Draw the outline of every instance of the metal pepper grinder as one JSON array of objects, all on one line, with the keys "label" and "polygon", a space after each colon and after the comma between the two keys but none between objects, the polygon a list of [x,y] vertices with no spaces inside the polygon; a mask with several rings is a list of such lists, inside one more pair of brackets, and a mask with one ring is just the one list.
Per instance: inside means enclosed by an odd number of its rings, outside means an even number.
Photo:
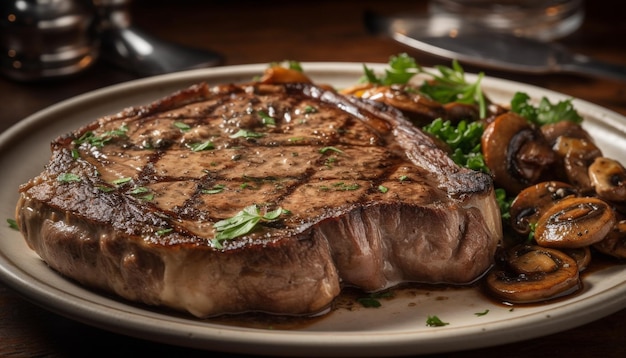
[{"label": "metal pepper grinder", "polygon": [[12,79],[20,81],[34,81],[44,79],[64,77],[80,72],[90,67],[99,55],[99,41],[96,34],[95,15],[92,2],[88,0],[1,0],[0,5],[0,69],[2,74]]}]

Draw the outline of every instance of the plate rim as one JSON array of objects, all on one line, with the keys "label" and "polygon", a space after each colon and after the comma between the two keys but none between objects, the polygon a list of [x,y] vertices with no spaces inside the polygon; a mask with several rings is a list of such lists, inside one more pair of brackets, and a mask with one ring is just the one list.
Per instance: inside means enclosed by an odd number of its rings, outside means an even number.
[{"label": "plate rim", "polygon": [[[464,327],[448,327],[436,331],[429,343],[399,331],[396,335],[386,333],[387,338],[369,339],[381,335],[376,332],[341,332],[275,331],[227,326],[211,327],[214,334],[201,337],[192,337],[197,333],[182,329],[171,331],[155,328],[155,317],[145,316],[145,321],[130,321],[112,307],[91,307],[90,301],[39,281],[35,282],[29,281],[30,276],[0,250],[0,278],[29,301],[68,318],[93,326],[139,338],[199,349],[214,349],[236,353],[259,354],[260,347],[266,349],[262,354],[283,354],[308,355],[314,345],[318,355],[340,355],[345,356],[418,354],[446,352],[490,346],[533,338],[575,327],[601,318],[626,307],[626,280],[611,288],[612,294],[605,297],[609,299],[609,304],[590,307],[591,311],[581,312],[570,307],[580,302],[567,302],[552,309],[558,312],[550,319],[530,319],[533,328],[526,326],[523,334],[510,325],[502,324],[480,329],[470,334],[470,338],[476,335],[492,338],[495,344],[485,344],[477,340],[467,340],[467,335],[461,337],[465,342],[455,338]],[[133,80],[104,87],[67,99],[38,111],[13,125],[0,134],[0,152],[5,147],[51,115],[77,107],[83,106],[102,97],[117,96],[140,89],[185,82],[194,83],[206,79],[230,78],[234,76],[261,72],[268,64],[246,64],[193,70]],[[364,63],[348,62],[301,62],[306,73],[343,74],[361,69]],[[613,127],[618,127],[622,133],[626,133],[626,116],[581,99],[573,99],[577,108],[583,107],[602,116],[600,122]],[[550,90],[519,82],[486,76],[483,83],[488,85],[509,86],[560,99],[572,97]],[[365,63],[377,71],[387,67],[385,63]],[[189,324],[170,317],[169,322],[177,327]],[[238,335],[245,332],[247,338],[244,343]],[[160,314],[159,322],[170,316]],[[457,341],[457,347],[452,349],[451,341]],[[572,323],[572,315],[576,316],[576,324]],[[443,341],[448,349],[440,347]],[[281,337],[277,338],[276,332],[280,332]],[[470,78],[476,75],[467,73]]]}]

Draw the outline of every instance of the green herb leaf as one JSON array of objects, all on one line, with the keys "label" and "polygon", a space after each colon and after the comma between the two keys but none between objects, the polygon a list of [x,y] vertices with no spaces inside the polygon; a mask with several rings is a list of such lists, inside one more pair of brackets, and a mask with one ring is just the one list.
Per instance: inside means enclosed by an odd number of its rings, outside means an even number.
[{"label": "green herb leaf", "polygon": [[489,313],[489,309],[486,309],[486,310],[482,312],[478,312],[474,313],[475,315],[479,317],[482,316],[483,316]]},{"label": "green herb leaf", "polygon": [[473,83],[468,82],[465,78],[465,74],[462,68],[456,60],[454,60],[451,68],[443,66],[435,66],[440,74],[423,71],[433,77],[433,81],[425,81],[420,87],[420,91],[436,101],[443,103],[457,102],[468,104],[477,104],[479,107],[479,112],[480,118],[486,118],[487,107],[485,99],[482,92],[481,83],[484,73],[479,73],[477,80]]},{"label": "green herb leaf", "polygon": [[384,76],[378,76],[370,69],[364,65],[364,81],[371,83],[382,85],[401,84],[405,84],[414,76],[424,70],[416,63],[415,59],[409,56],[405,53],[402,54],[391,56],[389,62],[389,68],[385,70]]},{"label": "green herb leaf", "polygon": [[210,150],[214,149],[214,145],[211,141],[207,141],[200,143],[190,143],[186,145],[194,152],[197,152],[206,150]]},{"label": "green herb leaf", "polygon": [[173,229],[171,228],[165,228],[167,229],[162,229],[157,231],[156,234],[159,236],[161,236],[173,231]]},{"label": "green herb leaf", "polygon": [[444,322],[440,319],[440,318],[435,315],[436,316],[428,316],[427,320],[426,321],[426,325],[432,327],[439,327],[448,325],[450,323]]},{"label": "green herb leaf", "polygon": [[276,124],[275,119],[263,111],[258,111],[258,113],[262,120],[262,123],[267,126],[275,126]]},{"label": "green herb leaf", "polygon": [[387,193],[389,189],[386,187],[382,185],[380,185],[379,184],[378,189],[381,193]]},{"label": "green herb leaf", "polygon": [[393,297],[393,293],[390,291],[386,291],[382,292],[378,292],[372,293],[365,297],[361,297],[357,298],[357,302],[361,304],[363,307],[370,308],[377,308],[383,306],[378,299],[385,298],[389,298]]},{"label": "green herb leaf", "polygon": [[222,184],[218,184],[209,189],[205,189],[201,190],[201,193],[206,194],[217,194],[223,192],[226,186]]},{"label": "green herb leaf", "polygon": [[116,186],[118,186],[131,181],[133,179],[130,177],[124,177],[112,181],[111,183]]},{"label": "green herb leaf", "polygon": [[136,187],[129,192],[132,195],[137,195],[149,192],[149,189],[146,187]]},{"label": "green herb leaf", "polygon": [[177,128],[182,132],[186,132],[190,130],[191,128],[189,125],[183,122],[175,122],[174,121],[173,126]]},{"label": "green herb leaf", "polygon": [[272,211],[267,212],[263,215],[261,215],[261,209],[256,205],[250,205],[239,212],[233,217],[216,222],[213,226],[217,233],[214,242],[220,246],[223,240],[233,239],[247,234],[253,231],[260,222],[269,222],[277,220],[281,215],[285,215],[290,213],[289,211],[281,208],[280,207]]},{"label": "green herb leaf", "polygon": [[377,308],[382,306],[382,305],[378,299],[370,297],[359,297],[361,298],[357,298],[357,302],[361,304],[363,307],[370,308]]},{"label": "green herb leaf", "polygon": [[327,146],[320,149],[319,151],[321,154],[325,154],[330,151],[332,151],[338,153],[344,153],[343,151],[335,147],[331,146]]},{"label": "green herb leaf", "polygon": [[441,103],[459,102],[469,104],[477,104],[479,108],[479,113],[481,118],[486,117],[487,109],[487,105],[481,87],[481,83],[484,73],[479,73],[476,81],[471,83],[466,80],[464,71],[460,64],[455,59],[452,63],[452,67],[440,66],[434,68],[439,72],[434,72],[427,70],[422,67],[412,58],[406,54],[401,54],[397,56],[392,56],[389,61],[389,69],[385,70],[385,76],[377,76],[373,71],[364,65],[364,76],[363,81],[380,85],[403,84],[407,84],[412,77],[418,74],[428,75],[432,80],[426,81],[419,87],[419,91],[432,99]]},{"label": "green herb leaf", "polygon": [[527,239],[527,243],[531,243],[534,239],[537,224],[536,222],[534,223],[529,223],[529,231]]},{"label": "green herb leaf", "polygon": [[264,134],[246,130],[242,129],[239,130],[239,131],[229,136],[231,138],[237,138],[241,137],[248,138],[259,138],[264,136]]},{"label": "green herb leaf", "polygon": [[530,104],[530,96],[522,92],[516,92],[511,101],[511,111],[519,114],[531,122],[539,126],[556,123],[560,121],[569,121],[580,124],[584,120],[573,107],[571,99],[560,101],[555,104],[552,103],[544,96],[536,107]]},{"label": "green herb leaf", "polygon": [[115,188],[113,187],[108,186],[104,185],[97,185],[96,188],[105,193],[111,192],[115,190]]},{"label": "green herb leaf", "polygon": [[339,183],[335,183],[331,186],[337,191],[351,191],[356,190],[360,188],[360,185],[356,183],[351,184],[347,184],[344,182],[337,182]]},{"label": "green herb leaf", "polygon": [[19,230],[19,228],[15,219],[9,219],[11,218],[7,219],[7,222],[10,228],[14,230]]},{"label": "green herb leaf", "polygon": [[481,139],[484,128],[481,122],[471,122],[461,121],[455,126],[449,121],[444,121],[440,118],[423,127],[424,131],[431,134],[446,143],[450,148],[452,152],[451,157],[457,164],[475,170],[490,173],[485,161],[481,148]]},{"label": "green herb leaf", "polygon": [[82,180],[81,179],[78,175],[71,173],[62,173],[58,175],[57,180],[62,183],[80,182]]},{"label": "green herb leaf", "polygon": [[107,131],[98,136],[97,136],[91,131],[86,132],[79,138],[72,142],[76,145],[80,145],[86,143],[96,147],[102,147],[113,139],[126,136],[126,133],[128,130],[127,126],[124,124],[115,130]]}]

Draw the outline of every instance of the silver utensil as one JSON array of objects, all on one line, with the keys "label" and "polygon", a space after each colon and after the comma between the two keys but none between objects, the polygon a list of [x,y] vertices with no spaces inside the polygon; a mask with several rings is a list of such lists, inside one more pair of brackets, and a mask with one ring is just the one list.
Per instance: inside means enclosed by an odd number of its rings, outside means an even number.
[{"label": "silver utensil", "polygon": [[94,0],[100,23],[101,57],[106,60],[141,76],[149,76],[196,68],[211,67],[221,63],[221,56],[214,52],[208,50],[189,47],[166,41],[151,35],[134,26],[131,22],[131,16],[128,7],[130,0]]},{"label": "silver utensil", "polygon": [[444,58],[455,59],[472,65],[516,72],[540,74],[549,73],[573,73],[593,77],[599,77],[622,81],[626,81],[626,66],[604,62],[579,54],[573,53],[557,43],[548,43],[503,33],[490,32],[476,27],[462,27],[456,19],[445,17],[385,17],[366,12],[365,19],[366,28],[373,34],[390,36],[397,41],[412,48]]}]

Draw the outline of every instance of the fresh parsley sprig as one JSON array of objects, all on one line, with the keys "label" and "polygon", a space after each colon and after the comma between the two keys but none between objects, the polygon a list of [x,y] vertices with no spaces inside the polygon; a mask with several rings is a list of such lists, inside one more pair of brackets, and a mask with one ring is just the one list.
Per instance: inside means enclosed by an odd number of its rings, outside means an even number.
[{"label": "fresh parsley sprig", "polygon": [[511,101],[511,111],[521,115],[531,122],[540,126],[547,124],[552,124],[564,120],[576,123],[580,123],[584,120],[575,109],[571,99],[560,101],[554,104],[549,101],[546,97],[542,98],[537,106],[531,104],[529,95],[523,92],[516,92]]},{"label": "fresh parsley sprig", "polygon": [[222,242],[226,240],[233,239],[248,234],[257,228],[260,223],[265,222],[272,222],[278,220],[280,216],[289,214],[289,211],[280,207],[274,210],[261,214],[261,209],[256,205],[254,204],[246,207],[235,215],[233,217],[216,222],[213,226],[217,233],[212,243],[218,248],[222,248]]},{"label": "fresh parsley sprig", "polygon": [[472,122],[460,121],[457,125],[453,125],[450,121],[444,121],[440,118],[423,127],[424,131],[432,135],[446,143],[452,151],[451,158],[459,165],[475,170],[489,173],[489,169],[486,164],[481,148],[481,139],[484,129],[482,122]]},{"label": "fresh parsley sprig", "polygon": [[404,84],[408,83],[411,78],[416,75],[424,72],[423,68],[416,62],[414,58],[410,57],[405,52],[396,56],[391,56],[388,64],[389,68],[385,70],[384,75],[379,76],[371,69],[364,65],[364,77],[362,81],[380,85]]},{"label": "fresh parsley sprig", "polygon": [[477,104],[479,108],[479,112],[480,118],[485,118],[487,113],[487,105],[481,87],[481,82],[484,76],[483,72],[479,73],[476,81],[472,83],[468,82],[465,77],[465,72],[458,62],[454,60],[451,68],[439,65],[435,67],[441,74],[433,73],[429,71],[424,71],[425,74],[429,74],[433,77],[433,81],[427,81],[422,84],[420,88],[421,92],[426,94],[431,98],[441,103],[445,103],[456,102],[468,104]]}]

